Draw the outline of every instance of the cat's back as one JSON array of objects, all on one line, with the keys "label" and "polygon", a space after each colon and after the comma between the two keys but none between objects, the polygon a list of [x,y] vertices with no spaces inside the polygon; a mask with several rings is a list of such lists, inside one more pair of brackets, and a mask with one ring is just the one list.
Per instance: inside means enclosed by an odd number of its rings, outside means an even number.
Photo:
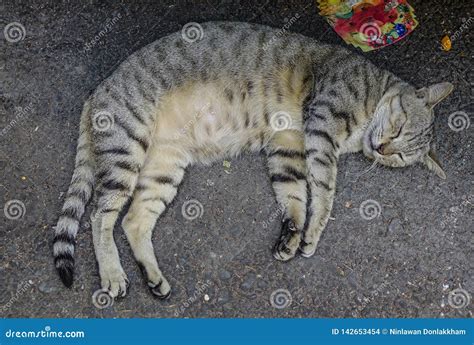
[{"label": "cat's back", "polygon": [[304,59],[316,61],[320,57],[326,55],[330,52],[340,48],[321,43],[312,38],[280,28],[275,28],[258,24],[239,22],[206,22],[201,24],[197,23],[189,23],[183,26],[181,30],[162,37],[137,51],[124,61],[114,74],[128,74],[128,70],[135,68],[141,68],[151,73],[155,76],[159,74],[163,75],[162,79],[164,86],[173,86],[167,84],[165,78],[172,84],[191,78],[206,79],[214,77],[218,74],[226,73],[236,75],[250,75],[271,69],[278,65],[290,63],[300,63]]}]

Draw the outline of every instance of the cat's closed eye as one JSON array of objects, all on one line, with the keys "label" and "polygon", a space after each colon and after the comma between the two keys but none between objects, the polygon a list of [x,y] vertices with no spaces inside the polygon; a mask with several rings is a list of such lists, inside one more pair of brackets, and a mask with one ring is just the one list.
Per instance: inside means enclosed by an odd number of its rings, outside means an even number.
[{"label": "cat's closed eye", "polygon": [[405,124],[401,125],[395,135],[391,136],[390,139],[393,140],[399,138],[402,132],[404,125]]}]

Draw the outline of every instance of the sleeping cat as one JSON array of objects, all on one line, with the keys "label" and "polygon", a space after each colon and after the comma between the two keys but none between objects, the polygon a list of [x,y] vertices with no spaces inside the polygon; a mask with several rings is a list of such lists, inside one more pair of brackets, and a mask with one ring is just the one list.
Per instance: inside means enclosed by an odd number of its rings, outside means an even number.
[{"label": "sleeping cat", "polygon": [[442,178],[446,177],[431,149],[433,137],[433,107],[450,93],[454,87],[448,82],[418,89],[348,50],[296,34],[279,35],[277,30],[256,24],[217,22],[197,25],[202,31],[197,38],[189,39],[184,31],[161,38],[133,54],[108,78],[102,82],[85,103],[81,117],[75,169],[55,231],[54,244],[55,265],[64,284],[69,287],[73,283],[74,243],[85,207],[93,194],[92,229],[95,252],[99,267],[102,288],[113,297],[125,296],[128,280],[122,268],[113,236],[113,230],[120,212],[131,197],[131,205],[121,225],[153,294],[161,298],[169,297],[171,287],[158,267],[152,243],[152,232],[158,218],[174,198],[186,168],[195,163],[208,163],[243,152],[263,151],[267,156],[270,179],[278,202],[284,209],[281,235],[274,249],[274,258],[284,261],[291,259],[297,252],[306,257],[312,256],[331,212],[335,189],[338,158],[344,153],[362,151],[368,157],[386,166],[403,167],[420,161]]}]

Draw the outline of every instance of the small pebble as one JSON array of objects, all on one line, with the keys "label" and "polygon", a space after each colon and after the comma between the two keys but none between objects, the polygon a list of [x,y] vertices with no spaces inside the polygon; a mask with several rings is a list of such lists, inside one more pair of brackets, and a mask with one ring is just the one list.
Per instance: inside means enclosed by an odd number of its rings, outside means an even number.
[{"label": "small pebble", "polygon": [[241,234],[242,233],[242,229],[238,227],[231,227],[229,231],[232,236],[236,236]]},{"label": "small pebble", "polygon": [[256,275],[253,273],[249,273],[246,277],[244,281],[240,286],[243,290],[247,290],[251,289],[251,288],[254,284],[256,280]]},{"label": "small pebble", "polygon": [[257,287],[260,289],[265,289],[268,285],[268,284],[267,280],[263,279],[259,279],[257,282]]},{"label": "small pebble", "polygon": [[206,302],[210,300],[210,299],[209,295],[205,294],[204,297],[204,299]]},{"label": "small pebble", "polygon": [[223,161],[224,171],[225,173],[230,174],[231,172],[231,162],[226,160]]},{"label": "small pebble", "polygon": [[230,300],[230,296],[228,291],[224,290],[225,291],[221,291],[217,299],[217,302],[221,304],[225,304],[226,303]]},{"label": "small pebble", "polygon": [[389,232],[393,232],[391,233],[403,231],[403,227],[401,222],[398,218],[393,218],[389,224],[388,228]]},{"label": "small pebble", "polygon": [[50,282],[42,282],[38,287],[39,291],[47,294],[50,293],[58,291],[58,289],[55,285],[54,287]]},{"label": "small pebble", "polygon": [[219,278],[222,280],[227,280],[231,278],[231,273],[225,270],[221,270],[219,273]]}]

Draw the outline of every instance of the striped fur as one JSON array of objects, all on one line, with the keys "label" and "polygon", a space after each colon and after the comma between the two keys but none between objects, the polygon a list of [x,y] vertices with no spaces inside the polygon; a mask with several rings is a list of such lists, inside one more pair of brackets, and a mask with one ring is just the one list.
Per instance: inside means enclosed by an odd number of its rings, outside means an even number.
[{"label": "striped fur", "polygon": [[440,174],[440,167],[428,152],[432,136],[432,107],[451,91],[450,84],[439,84],[426,89],[416,90],[390,73],[379,69],[361,57],[342,48],[321,43],[297,34],[279,35],[274,29],[250,23],[203,23],[203,38],[195,42],[186,42],[179,32],[162,38],[131,55],[89,98],[82,114],[75,170],[57,226],[54,242],[55,263],[63,282],[68,286],[72,285],[74,244],[81,217],[94,187],[94,207],[91,219],[95,252],[99,267],[102,288],[107,289],[113,297],[125,295],[128,283],[113,238],[113,230],[120,212],[130,198],[131,204],[122,224],[136,259],[153,294],[161,299],[170,296],[170,286],[158,267],[151,240],[153,228],[158,218],[174,198],[187,166],[196,163],[208,164],[223,157],[263,150],[268,158],[269,173],[276,197],[283,210],[282,232],[273,252],[276,259],[289,260],[300,250],[304,256],[312,255],[330,214],[336,183],[337,158],[343,153],[362,151],[370,158],[388,166],[404,166],[421,160]]},{"label": "striped fur", "polygon": [[53,251],[55,264],[62,280],[66,286],[70,287],[73,282],[74,254],[75,239],[77,235],[80,220],[91,197],[93,187],[95,179],[94,176],[93,157],[91,155],[91,131],[87,115],[89,110],[89,103],[86,102],[81,118],[80,131],[80,135],[78,141],[74,173],[66,197],[55,231]]}]

